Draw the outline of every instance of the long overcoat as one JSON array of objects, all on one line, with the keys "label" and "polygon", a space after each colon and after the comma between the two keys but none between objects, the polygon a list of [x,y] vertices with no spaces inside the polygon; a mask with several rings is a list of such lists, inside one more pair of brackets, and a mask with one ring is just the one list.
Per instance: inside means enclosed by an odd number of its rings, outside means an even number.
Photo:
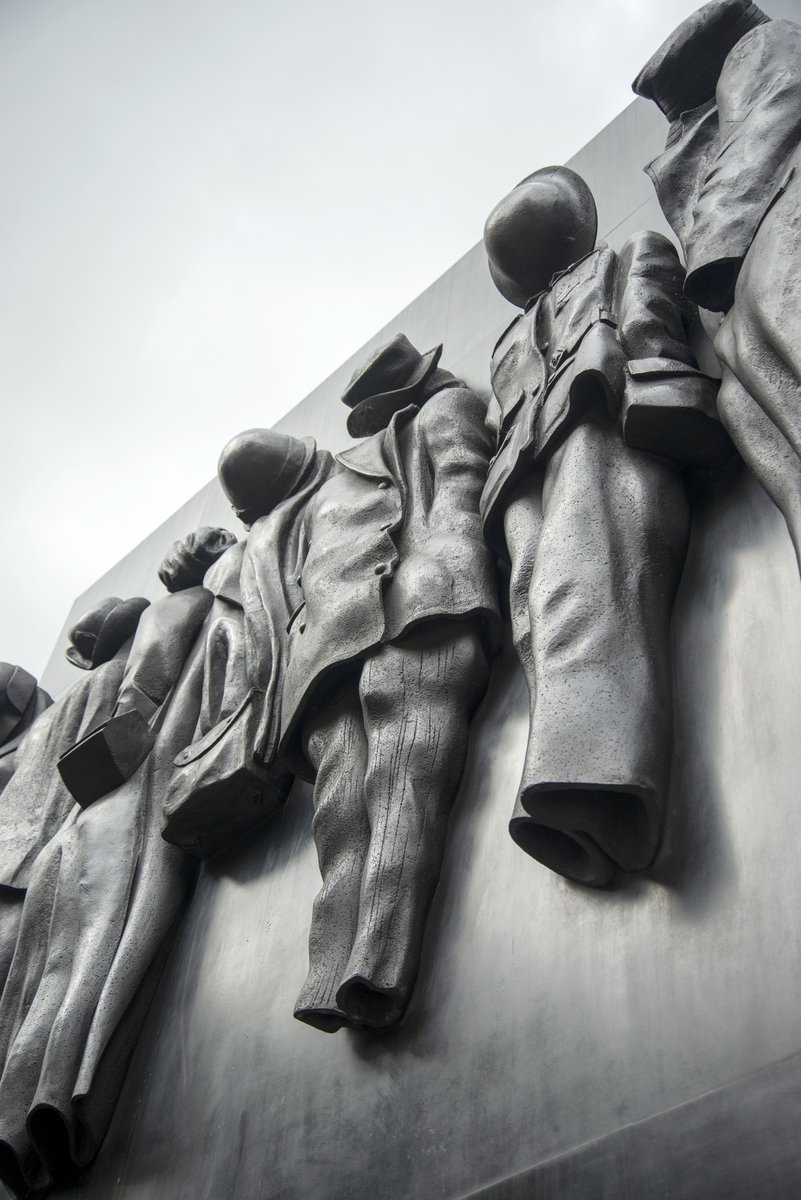
[{"label": "long overcoat", "polygon": [[340,469],[321,489],[306,512],[306,551],[300,575],[303,601],[290,622],[288,658],[283,701],[282,751],[295,773],[311,781],[314,772],[302,753],[300,734],[303,718],[325,679],[351,668],[381,644],[399,639],[414,627],[441,618],[473,618],[478,622],[489,657],[496,652],[501,638],[494,561],[482,533],[479,503],[492,448],[484,403],[470,389],[454,381],[428,399],[421,409],[412,404],[394,415],[388,427],[336,458]]},{"label": "long overcoat", "polygon": [[[665,151],[648,167],[663,211],[682,242],[688,265],[687,289],[704,310],[728,310],[717,330],[715,317],[702,314],[723,369],[718,408],[721,420],[742,456],[785,517],[801,568],[801,377],[801,123],[801,25],[787,21],[768,21],[750,32],[726,55],[712,100],[681,116],[671,127]],[[690,49],[679,30],[673,52],[681,55]]]},{"label": "long overcoat", "polygon": [[729,306],[733,283],[761,223],[795,172],[794,154],[801,140],[801,26],[790,21],[770,21],[750,31],[728,54],[719,76],[714,99],[683,115],[671,126],[665,151],[646,168],[652,179],[663,211],[683,244],[687,262],[687,291],[702,307],[716,311]]}]

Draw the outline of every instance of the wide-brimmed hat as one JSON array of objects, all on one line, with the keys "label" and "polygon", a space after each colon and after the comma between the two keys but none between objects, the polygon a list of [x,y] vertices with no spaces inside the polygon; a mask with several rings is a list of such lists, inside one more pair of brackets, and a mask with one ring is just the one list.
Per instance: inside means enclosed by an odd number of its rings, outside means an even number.
[{"label": "wide-brimmed hat", "polygon": [[404,334],[400,333],[378,349],[358,367],[341,398],[344,403],[353,410],[348,418],[347,429],[352,437],[359,438],[370,436],[386,427],[394,414],[417,400],[422,393],[427,381],[437,367],[443,348],[441,344],[424,354],[420,353]]},{"label": "wide-brimmed hat", "polygon": [[677,120],[682,113],[691,111],[714,98],[718,80],[724,63],[729,53],[746,34],[771,19],[750,0],[712,0],[681,23],[650,59],[632,84],[633,91],[638,95],[654,101],[670,122]]},{"label": "wide-brimmed hat", "polygon": [[116,597],[111,597],[104,600],[83,615],[68,634],[71,644],[66,651],[66,656],[73,665],[85,670],[91,670],[112,659],[123,644],[135,631],[142,613],[151,602],[141,596],[125,600]]},{"label": "wide-brimmed hat", "polygon": [[221,453],[218,465],[218,476],[222,487],[238,518],[249,527],[260,517],[269,513],[281,502],[291,496],[305,476],[316,451],[316,441],[310,437],[297,438],[269,429],[256,428],[244,431],[229,441]]},{"label": "wide-brimmed hat", "polygon": [[548,289],[554,276],[568,269],[594,249],[597,233],[597,210],[591,190],[582,177],[568,167],[550,166],[536,171],[523,180],[494,207],[485,224],[484,239],[492,279],[501,294],[521,309],[536,295]]}]

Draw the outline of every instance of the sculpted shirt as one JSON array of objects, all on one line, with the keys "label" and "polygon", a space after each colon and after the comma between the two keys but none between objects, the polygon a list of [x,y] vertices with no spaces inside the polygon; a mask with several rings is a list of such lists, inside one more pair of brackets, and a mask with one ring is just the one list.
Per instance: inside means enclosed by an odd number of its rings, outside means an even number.
[{"label": "sculpted shirt", "polygon": [[300,576],[303,602],[290,623],[288,664],[284,688],[282,749],[292,768],[306,780],[313,777],[299,747],[302,718],[324,677],[345,669],[382,644],[396,640],[415,627],[439,618],[477,618],[489,656],[498,649],[501,629],[493,558],[482,536],[479,502],[491,452],[491,437],[485,425],[485,405],[473,392],[455,381],[428,400],[421,409],[413,404],[395,415],[386,429],[336,457],[340,469],[323,487],[308,508],[306,518],[307,551]]}]

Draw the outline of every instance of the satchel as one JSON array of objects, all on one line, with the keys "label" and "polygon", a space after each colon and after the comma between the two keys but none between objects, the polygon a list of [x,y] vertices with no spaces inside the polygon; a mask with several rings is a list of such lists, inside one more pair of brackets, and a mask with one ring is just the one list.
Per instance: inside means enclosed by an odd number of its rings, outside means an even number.
[{"label": "satchel", "polygon": [[211,729],[205,736],[182,751],[174,760],[176,770],[165,797],[162,836],[196,858],[206,859],[242,836],[259,828],[281,808],[289,792],[294,777],[286,767],[276,762],[266,765],[255,758],[254,751],[264,700],[263,691],[252,689],[235,711]]},{"label": "satchel", "polygon": [[98,726],[74,745],[59,758],[57,766],[63,782],[73,797],[82,807],[86,807],[108,794],[130,779],[151,751],[156,740],[157,722],[149,723],[137,709],[114,716]]}]

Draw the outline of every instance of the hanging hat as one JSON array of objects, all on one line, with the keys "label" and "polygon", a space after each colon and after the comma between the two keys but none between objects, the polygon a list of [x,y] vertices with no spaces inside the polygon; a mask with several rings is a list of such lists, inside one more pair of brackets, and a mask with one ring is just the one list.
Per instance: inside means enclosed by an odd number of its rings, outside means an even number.
[{"label": "hanging hat", "polygon": [[300,439],[269,429],[249,429],[235,436],[223,449],[218,465],[218,476],[222,487],[239,519],[249,527],[260,517],[269,513],[280,503],[292,495],[305,476],[316,451],[314,438],[306,437]]},{"label": "hanging hat", "polygon": [[37,691],[37,681],[32,675],[19,666],[2,662],[0,666],[0,745],[16,733]]},{"label": "hanging hat", "polygon": [[677,120],[682,113],[691,111],[714,98],[719,77],[728,54],[747,33],[771,19],[749,0],[712,0],[681,23],[650,59],[631,86],[636,94],[654,101],[670,122]]},{"label": "hanging hat", "polygon": [[218,527],[203,527],[173,544],[158,568],[158,577],[169,593],[173,593],[201,585],[207,571],[237,540],[236,536],[228,530]]},{"label": "hanging hat", "polygon": [[523,180],[495,206],[485,224],[484,241],[493,282],[504,297],[518,307],[524,308],[530,299],[548,289],[554,276],[570,267],[594,249],[597,232],[597,210],[591,190],[582,177],[568,167],[552,166],[537,171]]},{"label": "hanging hat", "polygon": [[421,355],[404,334],[399,333],[390,341],[376,350],[356,371],[340,399],[353,410],[348,418],[347,429],[353,438],[367,437],[387,427],[394,414],[420,398],[426,383],[436,368],[443,349],[442,344]]},{"label": "hanging hat", "polygon": [[9,708],[21,716],[24,712],[36,690],[37,684],[35,677],[21,667],[8,663],[0,663],[0,708]]},{"label": "hanging hat", "polygon": [[123,644],[135,631],[142,613],[151,602],[141,596],[124,601],[114,596],[101,602],[82,617],[68,633],[71,644],[66,651],[66,656],[73,665],[85,670],[91,670],[112,659]]}]

